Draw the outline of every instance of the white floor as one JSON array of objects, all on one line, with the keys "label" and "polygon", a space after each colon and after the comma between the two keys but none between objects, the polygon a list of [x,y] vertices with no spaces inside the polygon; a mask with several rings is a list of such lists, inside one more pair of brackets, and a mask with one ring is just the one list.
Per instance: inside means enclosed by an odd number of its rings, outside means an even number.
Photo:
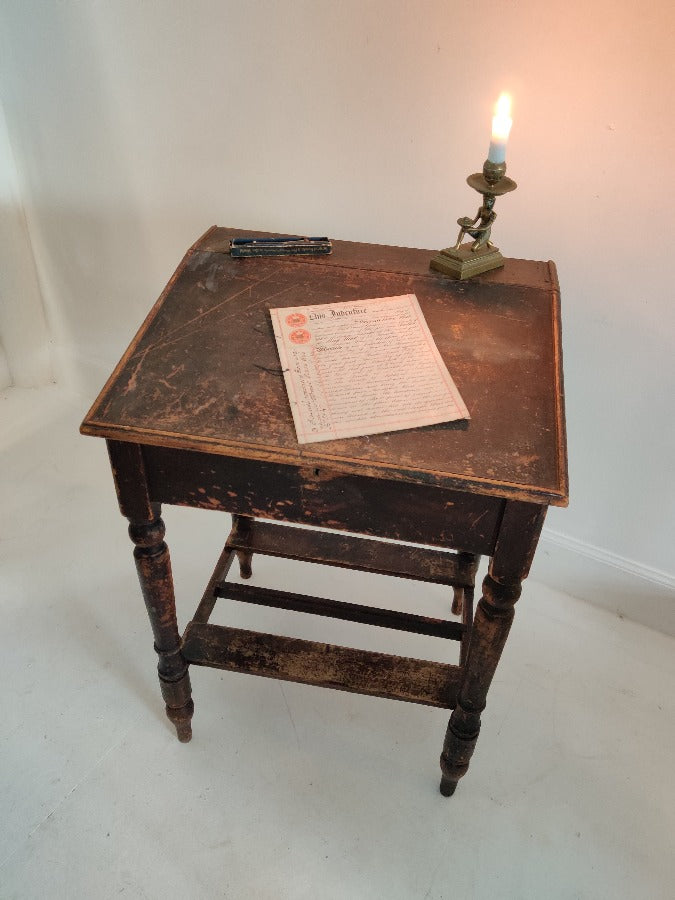
[{"label": "white floor", "polygon": [[[313,898],[437,900],[448,898],[669,898],[675,897],[674,641],[534,582],[527,582],[510,639],[489,696],[481,737],[469,772],[450,801],[438,794],[438,758],[448,715],[440,710],[208,670],[193,670],[194,740],[181,746],[163,714],[151,637],[135,575],[125,524],[117,509],[103,442],[78,436],[77,427],[87,409],[52,388],[36,392],[12,389],[0,395],[0,610],[3,637],[0,755],[0,898],[14,898]],[[230,523],[223,515],[166,507],[167,537],[172,553],[182,625],[191,616]],[[410,603],[410,582],[312,567],[312,572],[275,560],[259,560],[255,576],[270,584],[302,584],[306,590],[396,604]],[[437,643],[373,629],[352,639],[351,627],[305,617],[304,633],[421,656]],[[417,596],[430,615],[448,603],[445,594],[432,586]]]}]

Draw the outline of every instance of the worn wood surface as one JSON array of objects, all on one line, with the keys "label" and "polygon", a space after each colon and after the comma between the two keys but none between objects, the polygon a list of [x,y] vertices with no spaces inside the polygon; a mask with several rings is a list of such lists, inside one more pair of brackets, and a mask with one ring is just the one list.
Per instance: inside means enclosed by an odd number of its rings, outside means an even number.
[{"label": "worn wood surface", "polygon": [[[351,474],[460,488],[503,497],[566,505],[567,491],[557,283],[553,264],[507,259],[505,268],[462,284],[427,270],[431,251],[336,242],[332,256],[312,258],[233,259],[224,251],[229,237],[242,233],[232,229],[213,229],[189,252],[81,426],[84,433],[117,439]],[[470,411],[472,420],[409,431],[298,446],[270,322],[270,307],[362,299],[415,292],[438,347]]]},{"label": "worn wood surface", "polygon": [[253,554],[261,554],[346,568],[459,587],[471,587],[474,582],[473,566],[465,559],[468,555],[360,538],[354,536],[290,527],[280,527],[270,523],[257,522],[245,536],[235,529],[227,541],[226,547],[238,550],[249,550]]},{"label": "worn wood surface", "polygon": [[183,641],[183,654],[189,663],[370,695],[452,709],[455,703],[460,677],[460,668],[452,665],[349,648],[328,644],[214,625],[192,623],[187,627]]},{"label": "worn wood surface", "polygon": [[232,512],[239,515],[300,523],[411,542],[432,544],[484,554],[492,553],[505,501],[494,497],[431,486],[351,475],[338,475],[329,471],[198,452],[148,446],[143,449],[152,500],[159,502]]}]

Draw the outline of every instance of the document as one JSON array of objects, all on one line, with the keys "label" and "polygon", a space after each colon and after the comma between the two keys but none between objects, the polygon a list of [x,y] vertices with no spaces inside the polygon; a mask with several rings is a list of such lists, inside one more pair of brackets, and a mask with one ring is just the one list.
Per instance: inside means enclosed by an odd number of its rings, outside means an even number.
[{"label": "document", "polygon": [[389,432],[469,418],[469,413],[438,351],[414,293],[401,296],[287,308],[270,309],[272,323],[299,444]]}]

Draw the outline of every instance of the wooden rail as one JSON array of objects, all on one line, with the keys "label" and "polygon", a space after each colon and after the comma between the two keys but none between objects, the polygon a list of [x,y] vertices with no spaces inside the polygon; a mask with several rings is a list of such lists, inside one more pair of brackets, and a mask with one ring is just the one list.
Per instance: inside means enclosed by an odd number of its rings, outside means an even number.
[{"label": "wooden rail", "polygon": [[416,546],[406,545],[336,533],[272,524],[256,520],[249,531],[232,530],[226,546],[231,549],[364,571],[460,587],[472,587],[474,574],[464,568],[457,553]]},{"label": "wooden rail", "polygon": [[224,581],[216,584],[214,590],[215,596],[253,604],[306,613],[426,635],[461,641],[467,628],[463,623],[363,605],[293,593],[275,589],[257,587]]},{"label": "wooden rail", "polygon": [[461,670],[458,666],[385,654],[328,644],[228,627],[193,622],[188,625],[182,643],[182,655],[188,663],[335,689],[449,709],[455,707]]}]

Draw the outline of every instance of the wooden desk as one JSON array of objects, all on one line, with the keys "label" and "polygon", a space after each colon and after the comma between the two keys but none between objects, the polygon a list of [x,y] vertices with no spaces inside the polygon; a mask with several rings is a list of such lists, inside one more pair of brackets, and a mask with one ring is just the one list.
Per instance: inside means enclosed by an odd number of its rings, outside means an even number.
[{"label": "wooden desk", "polygon": [[[190,740],[193,707],[188,666],[206,665],[453,709],[441,757],[441,792],[449,796],[466,770],[479,732],[481,711],[510,627],[523,579],[527,576],[548,505],[567,505],[567,484],[558,287],[553,263],[507,260],[505,267],[464,284],[429,271],[430,251],[335,241],[331,257],[231,259],[227,247],[236,230],[212,228],[190,249],[84,421],[82,433],[106,438],[121,512],[127,517],[141,586],[153,630],[162,694],[180,740]],[[388,296],[415,292],[438,347],[470,411],[471,422],[298,446],[272,332],[268,308]],[[256,552],[451,585],[455,620],[441,621],[415,612],[400,613],[227,582],[227,572],[235,556],[247,578]],[[428,662],[208,624],[218,596],[461,640],[460,665]],[[232,512],[233,528],[197,612],[181,638],[177,625],[171,569],[159,504],[164,502]],[[480,554],[491,557],[476,615],[472,615],[473,581]],[[332,532],[280,527],[275,521],[317,526]]]}]

